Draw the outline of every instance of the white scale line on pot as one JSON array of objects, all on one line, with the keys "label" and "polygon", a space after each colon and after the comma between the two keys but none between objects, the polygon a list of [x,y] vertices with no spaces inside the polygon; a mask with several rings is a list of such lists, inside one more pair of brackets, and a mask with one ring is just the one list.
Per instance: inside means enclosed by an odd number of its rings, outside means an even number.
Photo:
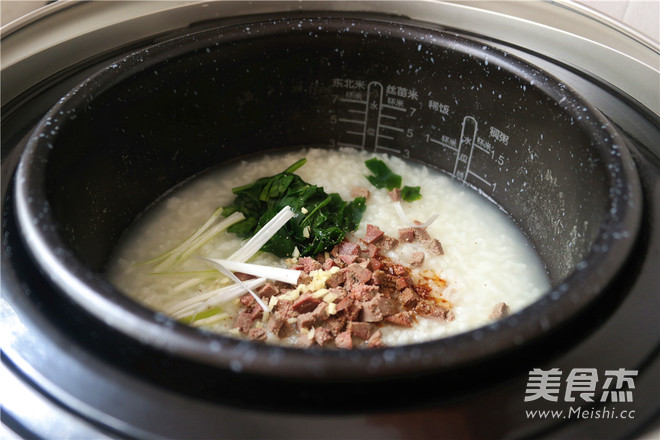
[{"label": "white scale line on pot", "polygon": [[353,103],[359,104],[363,105],[366,104],[366,101],[352,99],[344,98],[340,98],[339,100],[340,102]]},{"label": "white scale line on pot", "polygon": [[479,175],[469,170],[468,169],[468,174],[473,176],[477,178],[477,179],[481,181],[485,184],[491,187],[494,185],[492,184]]},{"label": "white scale line on pot", "polygon": [[[362,125],[362,126],[366,127],[366,106],[368,101],[346,98],[338,98],[340,103],[357,104],[361,106],[365,106],[365,110],[359,109],[348,109],[348,112],[355,115],[361,115],[362,118],[358,120],[349,118],[338,118],[337,121],[342,122]],[[360,144],[350,143],[337,143],[338,146],[343,147],[348,147],[364,149],[365,133],[366,128],[361,131],[347,130],[344,132],[349,135],[360,136]]]},{"label": "white scale line on pot", "polygon": [[[474,148],[478,127],[478,123],[474,117],[470,116],[465,116],[461,125],[461,131],[458,143],[458,149],[452,174],[455,177],[465,182],[468,176],[469,165],[470,163],[469,159],[471,156]],[[464,146],[470,148],[469,155],[463,152]]]},{"label": "white scale line on pot", "polygon": [[458,149],[448,144],[435,139],[429,137],[429,141],[437,144],[442,146],[443,147],[451,150],[455,152],[458,152]]},{"label": "white scale line on pot", "polygon": [[[383,86],[380,82],[372,81],[367,85],[367,99],[364,106],[365,114],[365,121],[362,138],[363,149],[367,149],[367,140],[371,145],[372,141],[370,139],[373,135],[373,145],[375,150],[377,149],[380,127],[381,113],[383,106]],[[373,126],[373,122],[375,122],[375,127]]]},{"label": "white scale line on pot", "polygon": [[394,153],[400,153],[401,151],[402,150],[387,147],[379,145],[376,145],[376,149],[388,151]]},{"label": "white scale line on pot", "polygon": [[495,151],[490,151],[482,147],[478,144],[476,144],[473,146],[480,150],[488,154],[488,155],[492,155],[494,152]]},{"label": "white scale line on pot", "polygon": [[349,147],[359,149],[363,148],[362,147],[362,145],[347,143],[343,142],[339,142],[336,144],[340,147]]},{"label": "white scale line on pot", "polygon": [[399,106],[394,106],[386,104],[382,104],[381,106],[382,108],[386,108],[400,111],[405,112],[406,112],[406,110],[405,108],[397,107]]},{"label": "white scale line on pot", "polygon": [[381,123],[381,128],[386,129],[387,129],[399,132],[404,132],[404,130],[400,128],[386,125],[382,124]]},{"label": "white scale line on pot", "polygon": [[[353,142],[336,142],[339,147],[348,147],[399,154],[402,150],[385,145],[395,140],[395,136],[387,134],[387,131],[399,133],[406,133],[406,129],[397,127],[399,117],[388,113],[394,111],[407,113],[407,109],[389,102],[384,102],[384,87],[379,81],[368,82],[365,100],[346,98],[339,98],[340,103],[355,104],[361,108],[350,108],[346,110],[351,116],[336,119],[340,122],[362,126],[361,132],[355,129],[343,131],[348,135],[359,136],[361,140],[360,144]],[[478,121],[472,116],[466,115],[461,124],[461,133],[456,146],[451,142],[447,142],[434,138],[427,135],[426,141],[433,143],[451,151],[456,154],[452,176],[464,182],[471,176],[490,187],[495,189],[495,184],[490,182],[484,177],[471,169],[473,156],[476,151],[480,151],[494,157],[494,149],[485,148],[477,142]]]}]

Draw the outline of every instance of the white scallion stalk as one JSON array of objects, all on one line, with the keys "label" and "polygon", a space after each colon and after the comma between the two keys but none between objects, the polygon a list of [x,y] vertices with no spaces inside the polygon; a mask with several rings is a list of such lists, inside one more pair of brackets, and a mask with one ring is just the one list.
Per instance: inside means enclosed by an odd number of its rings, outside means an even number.
[{"label": "white scallion stalk", "polygon": [[177,272],[164,272],[152,273],[152,275],[161,277],[165,276],[175,278],[185,278],[185,280],[172,288],[172,292],[178,292],[189,288],[201,283],[206,280],[211,279],[217,279],[218,275],[217,270],[209,270],[207,271],[199,271]]},{"label": "white scallion stalk", "polygon": [[285,225],[289,220],[295,216],[294,211],[288,206],[286,206],[265,225],[244,245],[227,259],[229,260],[241,262],[246,261],[259,251],[263,245]]},{"label": "white scallion stalk", "polygon": [[263,310],[267,313],[269,312],[268,306],[261,299],[255,292],[242,281],[231,271],[225,267],[216,260],[214,264],[219,271],[228,277],[237,284],[241,286],[251,294],[251,295]]},{"label": "white scallion stalk", "polygon": [[209,270],[199,271],[168,272],[164,272],[152,273],[152,275],[160,277],[164,277],[181,278],[189,279],[193,277],[201,279],[209,279],[217,277],[217,271],[210,269]]},{"label": "white scallion stalk", "polygon": [[393,201],[395,210],[403,224],[407,225],[411,223],[408,219],[404,212],[401,204],[400,201]]},{"label": "white scallion stalk", "polygon": [[186,289],[190,287],[192,287],[202,282],[203,280],[204,279],[196,278],[192,278],[190,279],[185,281],[176,286],[172,289],[172,292],[179,292]]},{"label": "white scallion stalk", "polygon": [[435,213],[428,219],[423,223],[419,224],[412,224],[411,227],[416,228],[426,228],[429,226],[437,219],[438,215],[439,214]]},{"label": "white scallion stalk", "polygon": [[[229,227],[245,218],[242,213],[236,212],[232,214],[213,227],[210,227],[217,218],[217,212],[190,237],[174,249],[163,255],[163,259],[154,269],[155,273],[165,271],[189,257],[194,251],[216,235]],[[160,258],[155,260],[159,262]]]},{"label": "white scallion stalk", "polygon": [[214,265],[216,267],[223,267],[230,271],[243,273],[272,280],[279,281],[294,285],[297,284],[299,278],[302,272],[298,270],[287,269],[276,267],[261,265],[246,263],[228,260],[216,259],[204,257],[200,257],[200,259],[207,261]]},{"label": "white scallion stalk", "polygon": [[145,264],[154,263],[165,259],[181,249],[187,246],[190,242],[194,241],[197,237],[209,228],[221,215],[223,207],[220,207],[208,218],[206,222],[197,229],[194,233],[178,246],[168,251],[163,254],[149,260],[143,262],[138,264]]},{"label": "white scallion stalk", "polygon": [[259,287],[266,283],[267,279],[263,278],[258,278],[245,281],[243,286],[236,284],[228,286],[201,294],[176,304],[163,312],[177,319],[180,319],[210,307],[229,301],[242,295],[247,292],[244,285],[253,289]]},{"label": "white scallion stalk", "polygon": [[231,225],[227,226],[221,222],[211,228],[203,234],[198,237],[185,252],[181,253],[180,260],[185,260],[195,251]]},{"label": "white scallion stalk", "polygon": [[186,246],[191,242],[195,240],[198,236],[208,229],[222,214],[222,208],[218,208],[211,215],[202,226],[201,226],[189,237],[182,243],[173,249],[171,249],[163,254],[151,259],[137,264],[144,264],[155,263],[163,260]]},{"label": "white scallion stalk", "polygon": [[226,313],[221,313],[214,315],[207,318],[200,319],[196,319],[191,322],[190,325],[199,327],[204,326],[211,325],[229,318],[229,315]]},{"label": "white scallion stalk", "polygon": [[[268,307],[252,289],[263,285],[267,279],[263,277],[242,282],[232,273],[232,269],[225,266],[222,260],[203,258],[213,263],[218,270],[236,283],[236,284],[199,295],[177,304],[165,312],[177,319],[197,313],[207,307],[229,301],[248,292],[252,295],[265,312],[269,312]],[[238,263],[244,263],[250,258],[295,215],[294,211],[287,205],[265,225],[244,245],[227,259],[233,264]],[[189,255],[189,249],[197,243],[206,238],[208,234],[201,233],[186,241],[187,247],[182,253]],[[298,272],[295,277],[296,283],[300,273],[297,271],[289,271],[286,276],[293,278],[292,272]],[[271,270],[270,275],[277,273],[278,277],[284,273],[273,270],[278,268],[267,268]],[[235,214],[239,214],[241,219],[233,222],[232,224],[243,219],[243,215],[239,213],[234,213],[224,221],[229,220]],[[246,268],[242,266],[241,272],[248,273]],[[279,278],[269,278],[277,280]],[[282,271],[286,269],[278,269]]]},{"label": "white scallion stalk", "polygon": [[403,210],[403,208],[400,201],[395,201],[394,204],[395,210],[402,222],[410,227],[415,228],[425,228],[432,224],[438,217],[437,213],[432,215],[426,222],[418,224],[410,221]]}]

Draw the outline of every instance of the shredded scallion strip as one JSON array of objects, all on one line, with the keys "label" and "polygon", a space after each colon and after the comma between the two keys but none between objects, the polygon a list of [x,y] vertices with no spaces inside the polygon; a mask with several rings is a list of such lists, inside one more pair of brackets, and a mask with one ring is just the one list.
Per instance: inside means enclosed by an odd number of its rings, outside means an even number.
[{"label": "shredded scallion strip", "polygon": [[151,275],[159,276],[163,277],[163,276],[175,278],[182,278],[189,279],[192,277],[202,279],[206,279],[217,278],[217,271],[210,269],[208,270],[181,271],[175,272],[162,272],[154,273]]},{"label": "shredded scallion strip", "polygon": [[435,213],[428,219],[423,223],[417,224],[413,223],[410,227],[417,228],[426,228],[429,226],[437,219],[438,215],[439,214]]},{"label": "shredded scallion strip", "polygon": [[200,278],[192,278],[190,279],[185,281],[179,284],[172,289],[172,292],[179,292],[186,289],[190,287],[192,287],[202,282],[204,280]]},{"label": "shredded scallion strip", "polygon": [[295,270],[269,266],[246,263],[228,260],[216,259],[204,257],[200,257],[201,259],[209,262],[217,267],[220,266],[225,268],[231,271],[243,273],[272,280],[284,282],[290,284],[297,284],[299,278],[302,272],[299,270]]},{"label": "shredded scallion strip", "polygon": [[250,293],[255,300],[262,308],[267,314],[269,311],[268,307],[254,291],[249,287],[241,280],[231,271],[217,261],[217,260],[213,263],[219,271],[228,277],[237,284],[243,287],[246,291]]},{"label": "shredded scallion strip", "polygon": [[[226,302],[243,295],[246,291],[244,287],[237,284],[235,284],[198,295],[178,303],[163,312],[171,316],[178,320],[192,314],[198,313],[208,307],[212,307]],[[253,289],[261,286],[266,283],[267,279],[263,278],[256,278],[245,281],[243,284]]]},{"label": "shredded scallion strip", "polygon": [[216,209],[206,222],[202,225],[189,237],[183,242],[176,247],[168,251],[163,254],[146,261],[137,264],[146,264],[155,263],[163,260],[175,253],[186,247],[190,243],[195,240],[198,236],[208,229],[222,214],[222,206],[221,208]]},{"label": "shredded scallion strip", "polygon": [[[179,303],[165,312],[178,319],[200,311],[209,306],[225,302],[249,292],[263,309],[268,312],[268,307],[251,289],[261,286],[266,282],[267,278],[259,278],[242,282],[228,269],[220,263],[216,263],[216,267],[224,274],[237,283],[236,284],[193,297]],[[227,259],[233,262],[243,263],[257,253],[261,247],[287,223],[295,214],[289,206],[285,207],[265,225],[244,245]],[[227,219],[232,217],[235,213]]]},{"label": "shredded scallion strip", "polygon": [[154,268],[154,272],[162,272],[170,269],[190,256],[193,252],[221,232],[237,222],[241,221],[245,218],[243,214],[239,212],[235,212],[217,224],[213,226],[214,221],[218,218],[219,214],[218,209],[198,230],[182,243],[175,248],[160,256],[148,262],[161,262]]},{"label": "shredded scallion strip", "polygon": [[188,324],[192,324],[193,322],[197,322],[211,318],[215,317],[220,314],[228,315],[222,311],[222,309],[218,307],[214,307],[200,312],[199,313],[182,318],[178,321]]},{"label": "shredded scallion strip", "polygon": [[423,223],[415,223],[410,221],[403,210],[403,208],[400,201],[395,201],[394,204],[395,210],[403,223],[413,228],[425,228],[432,224],[438,217],[437,213],[434,214],[428,219]]},{"label": "shredded scallion strip", "polygon": [[190,325],[197,326],[206,326],[211,325],[224,320],[230,319],[229,313],[220,313],[213,315],[206,318],[199,318],[199,316],[194,317],[194,321],[191,322]]},{"label": "shredded scallion strip", "polygon": [[288,206],[286,206],[268,222],[243,246],[228,258],[228,260],[242,262],[246,261],[259,251],[263,245],[279,231],[289,220],[295,216],[294,211]]}]

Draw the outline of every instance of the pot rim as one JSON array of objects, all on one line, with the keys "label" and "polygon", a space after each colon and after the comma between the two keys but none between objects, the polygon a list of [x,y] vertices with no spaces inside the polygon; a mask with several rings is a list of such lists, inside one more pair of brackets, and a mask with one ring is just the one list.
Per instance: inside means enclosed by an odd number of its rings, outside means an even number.
[{"label": "pot rim", "polygon": [[[119,292],[100,274],[91,270],[68,249],[48,202],[44,173],[57,131],[52,128],[79,106],[90,101],[127,76],[138,66],[152,66],[164,60],[210,44],[217,36],[217,28],[183,36],[144,48],[113,63],[70,91],[41,120],[29,138],[16,174],[15,205],[21,235],[37,265],[66,296],[109,327],[158,350],[210,366],[266,376],[300,379],[383,377],[426,371],[439,371],[456,368],[520,348],[576,316],[596,298],[616,276],[633,247],[641,221],[642,201],[640,185],[633,161],[621,137],[597,109],[548,74],[513,56],[462,35],[424,28],[442,38],[450,35],[461,42],[461,48],[482,59],[486,50],[490,63],[499,63],[512,74],[533,79],[533,85],[557,102],[583,126],[596,134],[592,141],[609,173],[609,214],[585,259],[557,286],[522,310],[494,323],[463,333],[432,341],[401,346],[349,351],[271,346],[233,338],[186,326],[158,312],[153,312]],[[345,18],[318,18],[329,31]],[[241,24],[223,30],[232,29],[240,34]],[[411,24],[399,24],[402,34]],[[306,17],[305,24],[314,22]],[[366,18],[350,18],[362,21]]]}]

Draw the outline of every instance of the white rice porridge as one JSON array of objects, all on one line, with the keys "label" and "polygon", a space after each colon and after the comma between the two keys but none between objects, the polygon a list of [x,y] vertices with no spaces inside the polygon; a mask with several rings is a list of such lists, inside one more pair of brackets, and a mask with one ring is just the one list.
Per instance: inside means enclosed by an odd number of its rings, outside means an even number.
[{"label": "white rice porridge", "polygon": [[[370,193],[359,229],[351,235],[363,237],[368,224],[376,225],[389,236],[397,237],[397,231],[405,226],[386,190],[373,187],[364,176],[369,173],[363,162],[375,156],[381,158],[396,173],[403,177],[403,185],[421,186],[422,199],[412,202],[401,202],[407,218],[424,222],[435,213],[439,216],[426,230],[443,244],[444,255],[427,255],[419,271],[432,271],[447,283],[445,289],[435,293],[452,304],[453,320],[436,320],[419,317],[412,328],[389,325],[380,326],[384,345],[398,345],[426,341],[464,332],[489,323],[491,311],[498,303],[506,303],[513,314],[531,303],[549,289],[549,282],[539,258],[510,219],[491,202],[446,176],[430,169],[398,158],[349,149],[329,150],[312,148],[275,155],[267,155],[215,169],[177,188],[149,209],[124,237],[109,265],[107,273],[114,285],[130,297],[154,310],[165,311],[184,300],[225,285],[218,281],[222,277],[198,279],[194,271],[209,271],[209,266],[197,258],[190,258],[177,267],[178,275],[154,274],[150,264],[138,264],[175,247],[189,236],[220,206],[230,205],[234,198],[232,188],[282,171],[302,157],[307,158],[307,163],[295,172],[305,181],[323,187],[327,193],[337,192],[345,200],[351,200],[351,189],[355,187],[369,188]],[[242,240],[232,233],[224,232],[198,250],[197,254],[217,258],[226,258],[241,246]],[[223,315],[197,322],[210,330],[235,335],[235,316],[240,305],[234,301],[223,305]],[[402,244],[388,257],[406,264],[415,244]],[[263,252],[249,262],[286,267],[285,261]],[[278,338],[268,335],[268,342],[279,343]]]}]

